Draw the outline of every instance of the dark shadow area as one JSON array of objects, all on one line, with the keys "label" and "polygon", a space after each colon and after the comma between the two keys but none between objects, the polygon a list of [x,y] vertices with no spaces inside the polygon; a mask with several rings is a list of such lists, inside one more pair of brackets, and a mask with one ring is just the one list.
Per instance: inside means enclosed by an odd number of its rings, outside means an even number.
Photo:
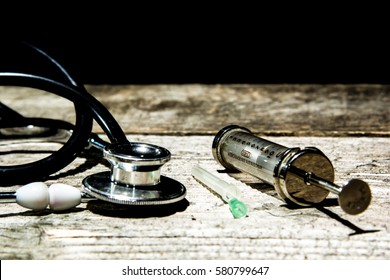
[{"label": "dark shadow area", "polygon": [[225,169],[221,170],[217,170],[218,173],[222,173],[233,174],[238,174],[242,173],[242,172],[238,170],[234,170]]},{"label": "dark shadow area", "polygon": [[[282,206],[290,210],[294,210],[306,208],[314,208],[320,211],[328,216],[333,219],[339,222],[343,225],[353,230],[353,233],[349,234],[351,236],[361,234],[378,232],[380,230],[365,230],[355,225],[349,221],[340,217],[340,216],[330,210],[324,207],[332,207],[339,206],[338,200],[335,198],[327,198],[320,203],[315,205],[309,206],[301,206],[294,203],[290,201],[288,201]],[[231,174],[232,177],[239,180],[248,185],[252,188],[257,190],[263,193],[277,197],[281,199],[277,194],[273,186],[269,184],[260,182],[258,183],[246,182],[240,178],[234,175],[240,174],[242,172],[236,172],[229,170],[219,170],[218,173],[226,173]]]},{"label": "dark shadow area", "polygon": [[92,200],[86,203],[86,207],[77,207],[62,211],[53,211],[49,209],[38,211],[30,210],[12,213],[2,214],[1,213],[0,218],[23,216],[46,216],[54,214],[62,214],[80,212],[87,210],[95,214],[108,217],[127,218],[139,218],[162,217],[169,216],[179,212],[185,211],[189,205],[188,199],[183,199],[174,203],[159,205],[125,205],[112,203],[100,200]]},{"label": "dark shadow area", "polygon": [[84,149],[82,153],[77,157],[82,158],[86,161],[75,168],[64,172],[57,173],[56,175],[52,175],[47,178],[47,180],[58,180],[58,179],[79,174],[91,169],[99,164],[103,164],[104,165],[108,168],[110,168],[110,165],[107,160],[104,159],[101,151],[93,147],[92,147],[88,149]]},{"label": "dark shadow area", "polygon": [[337,199],[325,199],[324,201],[317,205],[309,206],[301,206],[294,204],[290,204],[288,203],[282,206],[288,209],[293,210],[307,208],[314,208],[325,214],[329,217],[337,221],[343,225],[354,231],[348,235],[350,236],[356,235],[360,234],[371,233],[379,232],[381,230],[365,230],[357,226],[351,222],[343,218],[342,218],[338,215],[330,210],[325,208],[326,207],[331,207],[338,206],[338,204]]},{"label": "dark shadow area", "polygon": [[[390,63],[390,58],[385,44],[375,44],[375,50],[367,42],[343,41],[343,44],[319,38],[311,39],[295,34],[291,41],[284,37],[269,38],[252,34],[214,33],[204,30],[202,35],[173,31],[169,29],[159,31],[157,27],[152,33],[132,32],[130,37],[124,34],[117,37],[100,35],[95,37],[91,36],[74,40],[65,36],[50,36],[50,38],[31,38],[24,40],[43,49],[59,61],[86,84],[183,84],[192,83],[215,84],[243,83],[264,84],[286,83],[305,84],[334,84],[375,83],[386,84],[390,83],[389,75],[384,70]],[[44,69],[47,65],[37,63],[36,59],[18,56],[15,51],[9,50],[5,53],[0,51],[0,58],[5,55],[10,65],[35,65],[34,71],[51,75],[49,68]]]},{"label": "dark shadow area", "polygon": [[[338,200],[334,198],[327,198],[320,203],[318,207],[332,207],[339,206]],[[306,208],[315,208],[318,206],[302,206],[295,204],[291,202],[284,205],[282,206],[284,207],[291,210]]]},{"label": "dark shadow area", "polygon": [[325,208],[326,207],[332,207],[339,206],[338,201],[337,199],[333,198],[329,198],[316,205],[308,206],[302,206],[291,203],[288,203],[281,206],[291,210],[293,210],[307,208],[314,208],[325,214],[329,217],[337,221],[343,225],[354,231],[348,235],[350,236],[368,233],[374,233],[380,231],[378,230],[365,230],[357,226],[351,222],[341,217],[335,213],[330,210]]},{"label": "dark shadow area", "polygon": [[[70,176],[76,175],[84,172],[91,169],[99,164],[103,164],[108,168],[110,168],[110,164],[103,158],[101,151],[93,147],[88,149],[84,149],[78,157],[80,158],[84,158],[86,161],[72,169],[65,171],[66,172],[60,171],[54,175],[50,175],[42,178],[42,181],[51,180],[56,180]],[[2,155],[15,154],[38,154],[45,155],[43,154],[49,155],[55,151],[45,150],[36,151],[26,150],[12,150],[14,151],[0,152],[0,156]],[[5,187],[14,185],[14,182],[9,184],[1,184]]]},{"label": "dark shadow area", "polygon": [[360,234],[373,233],[381,231],[379,230],[365,230],[359,227],[347,220],[340,217],[340,216],[333,212],[328,209],[327,209],[322,206],[316,206],[315,208],[327,215],[331,218],[338,221],[339,222],[345,226],[350,228],[350,229],[354,231],[354,232],[349,234],[349,236],[351,236]]},{"label": "dark shadow area", "polygon": [[[236,170],[232,170],[225,169],[221,170],[217,170],[218,173],[225,173],[232,177],[233,178],[244,183],[257,190],[268,194],[272,192],[276,194],[276,192],[274,188],[271,184],[266,183],[260,179],[253,176],[249,174],[245,174],[240,171]],[[257,182],[252,182],[255,180]]]},{"label": "dark shadow area", "polygon": [[30,210],[12,213],[2,214],[0,214],[0,218],[12,217],[21,216],[30,216],[41,217],[50,215],[55,214],[65,214],[70,213],[81,212],[85,210],[85,208],[82,208],[77,207],[62,211],[57,211],[55,212],[49,209],[41,210],[40,211]]},{"label": "dark shadow area", "polygon": [[99,200],[92,200],[86,203],[86,208],[77,207],[62,211],[54,211],[47,209],[40,211],[36,211],[30,210],[12,213],[2,214],[1,213],[0,218],[20,216],[46,216],[54,214],[62,214],[79,212],[88,210],[95,214],[109,217],[126,218],[141,218],[160,217],[169,216],[179,212],[184,212],[189,205],[188,199],[183,199],[174,203],[159,205],[125,205],[112,203]]},{"label": "dark shadow area", "polygon": [[57,150],[35,150],[37,151],[29,150],[10,150],[8,151],[4,151],[0,152],[0,156],[4,155],[15,154],[51,154]]},{"label": "dark shadow area", "polygon": [[179,201],[174,203],[161,205],[139,205],[135,206],[131,205],[124,205],[111,203],[99,200],[93,201],[88,202],[87,206],[87,210],[91,211],[92,213],[104,216],[122,218],[140,218],[161,217],[168,216],[172,215],[176,213],[185,211],[189,204],[188,199],[183,199]]},{"label": "dark shadow area", "polygon": [[275,192],[276,194],[276,192],[273,186],[269,184],[263,183],[245,183],[248,185],[252,188],[256,190],[260,191],[264,193]]},{"label": "dark shadow area", "polygon": [[330,210],[325,208],[326,207],[332,207],[339,206],[338,200],[335,198],[329,198],[316,205],[308,206],[300,206],[292,203],[288,203],[282,206],[284,207],[293,210],[305,208],[314,208],[320,211],[328,216],[333,219],[337,221],[343,225],[353,230],[353,233],[349,234],[351,236],[359,234],[372,233],[380,231],[378,230],[365,230],[359,227],[347,220],[343,218],[342,218],[338,215]]}]

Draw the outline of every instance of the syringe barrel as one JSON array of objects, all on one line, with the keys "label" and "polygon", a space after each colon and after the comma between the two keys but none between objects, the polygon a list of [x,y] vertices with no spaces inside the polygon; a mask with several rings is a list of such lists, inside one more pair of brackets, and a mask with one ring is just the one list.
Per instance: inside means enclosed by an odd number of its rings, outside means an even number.
[{"label": "syringe barrel", "polygon": [[334,182],[334,169],[332,164],[322,151],[314,147],[298,148],[289,148],[264,139],[256,136],[246,128],[235,125],[230,125],[220,130],[215,137],[212,146],[212,152],[216,161],[226,168],[232,170],[238,170],[252,175],[274,186],[275,190],[284,201],[302,206],[308,206],[322,202],[328,195],[330,191],[338,195],[339,204],[346,213],[353,214],[357,214],[363,212],[369,205],[371,198],[371,192],[367,183],[360,180],[354,179],[342,187],[337,186]]},{"label": "syringe barrel", "polygon": [[332,165],[328,158],[318,149],[313,147],[302,148],[289,148],[264,139],[256,136],[248,129],[235,125],[230,125],[220,130],[215,137],[213,142],[212,149],[214,158],[224,167],[231,170],[238,170],[252,175],[274,186],[276,191],[284,201],[300,205],[305,206],[320,202],[326,198],[329,192],[328,190],[313,186],[305,182],[304,176],[299,176],[290,170],[292,166],[306,173],[310,173],[315,174],[326,181],[333,182],[334,178],[334,170]]},{"label": "syringe barrel", "polygon": [[214,158],[223,166],[228,169],[233,169],[248,173],[263,180],[271,184],[275,185],[275,176],[278,171],[277,169],[283,156],[291,149],[270,141],[257,137],[246,128],[235,125],[231,125],[221,129],[214,139],[212,149]]}]

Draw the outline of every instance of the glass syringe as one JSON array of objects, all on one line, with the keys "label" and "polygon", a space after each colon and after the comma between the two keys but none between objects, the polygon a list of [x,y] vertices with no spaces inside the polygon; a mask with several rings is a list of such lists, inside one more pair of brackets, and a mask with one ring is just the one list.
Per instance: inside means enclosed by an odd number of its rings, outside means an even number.
[{"label": "glass syringe", "polygon": [[221,198],[229,204],[230,210],[235,218],[241,218],[246,216],[247,212],[247,208],[245,204],[237,198],[240,192],[237,187],[222,180],[216,176],[204,169],[199,166],[192,167],[192,174],[194,177],[196,179],[207,187],[214,191],[221,196]]},{"label": "glass syringe", "polygon": [[309,206],[323,201],[328,195],[331,192],[338,195],[339,204],[344,211],[349,214],[358,214],[366,210],[370,203],[371,199],[371,192],[368,184],[361,180],[357,179],[353,179],[349,181],[342,187],[333,183],[334,179],[334,169],[329,159],[318,149],[313,147],[302,148],[289,148],[255,136],[251,131],[246,128],[235,125],[230,125],[220,130],[214,139],[212,147],[213,156],[221,165],[228,169],[237,170],[248,173],[265,181],[273,185],[276,191],[284,201],[303,206]]}]

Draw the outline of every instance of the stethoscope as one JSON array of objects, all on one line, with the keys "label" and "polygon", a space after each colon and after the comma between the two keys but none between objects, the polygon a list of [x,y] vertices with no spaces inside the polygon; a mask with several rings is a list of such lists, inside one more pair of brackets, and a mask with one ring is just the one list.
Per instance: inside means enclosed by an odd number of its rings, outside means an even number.
[{"label": "stethoscope", "polygon": [[[128,141],[127,137],[117,122],[108,110],[97,99],[87,92],[83,84],[75,80],[63,66],[41,49],[26,43],[26,48],[31,48],[42,58],[50,62],[62,75],[61,79],[55,79],[27,73],[11,72],[0,72],[0,85],[7,86],[17,86],[34,88],[58,95],[73,102],[76,115],[75,125],[64,121],[44,118],[26,118],[0,102],[0,138],[7,138],[9,134],[16,130],[24,137],[47,136],[57,135],[61,132],[66,135],[68,139],[61,148],[47,157],[31,163],[9,166],[0,166],[0,185],[6,186],[32,183],[35,187],[41,183],[34,183],[41,181],[70,164],[87,146],[92,146],[100,150],[104,158],[111,164],[111,170],[91,175],[85,178],[82,182],[83,195],[88,198],[95,198],[113,203],[131,205],[157,205],[174,203],[183,199],[186,194],[186,188],[179,182],[171,178],[161,175],[161,167],[171,159],[171,153],[167,149],[152,144]],[[99,124],[109,139],[110,143],[106,142],[96,134],[92,133],[93,119]],[[39,187],[32,188],[33,192],[39,192]],[[3,192],[0,196],[7,197]]]}]

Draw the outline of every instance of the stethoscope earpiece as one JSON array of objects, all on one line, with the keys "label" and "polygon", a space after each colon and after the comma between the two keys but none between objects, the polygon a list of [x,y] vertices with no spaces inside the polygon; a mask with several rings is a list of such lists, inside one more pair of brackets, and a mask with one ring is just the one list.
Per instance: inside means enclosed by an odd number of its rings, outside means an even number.
[{"label": "stethoscope earpiece", "polygon": [[[58,183],[53,184],[48,188],[46,184],[42,182],[33,182],[20,187],[16,192],[6,193],[0,193],[0,202],[7,203],[15,202],[21,206],[29,209],[38,211],[46,209],[48,206],[53,211],[62,211],[70,209],[80,204],[82,200],[82,194],[79,189],[69,185]],[[94,198],[86,197],[85,196],[84,201],[92,199]]]}]

